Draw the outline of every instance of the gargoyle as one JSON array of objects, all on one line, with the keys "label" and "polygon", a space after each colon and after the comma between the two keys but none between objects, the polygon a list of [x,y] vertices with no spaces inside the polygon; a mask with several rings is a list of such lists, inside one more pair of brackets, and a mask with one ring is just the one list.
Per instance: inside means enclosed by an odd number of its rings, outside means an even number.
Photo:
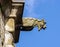
[{"label": "gargoyle", "polygon": [[43,19],[41,20],[35,19],[37,18],[25,17],[27,18],[22,18],[23,24],[22,26],[25,27],[33,27],[33,29],[36,25],[38,28],[38,30],[45,29],[46,27],[46,23]]},{"label": "gargoyle", "polygon": [[[18,40],[19,32],[20,30],[30,30],[32,29],[36,26],[38,27],[38,30],[45,29],[46,28],[46,22],[43,19],[42,20],[36,19],[36,18],[26,17],[26,18],[23,18],[22,15],[23,14],[24,2],[23,0],[20,0],[20,2],[15,2],[11,0],[0,0],[0,5],[1,7],[0,7],[0,10],[1,12],[0,12],[0,16],[1,16],[0,21],[1,23],[0,26],[1,26],[0,36],[1,36],[0,39],[4,39],[1,41],[1,47],[15,47],[14,44],[16,40]],[[4,24],[2,25],[2,23]],[[3,32],[3,34],[1,32]],[[2,36],[4,36],[3,38]],[[2,18],[2,17],[4,17]],[[16,33],[16,32],[18,32]],[[4,18],[4,19],[3,18]],[[1,20],[2,19],[2,20]],[[3,28],[3,29],[2,29]],[[18,29],[19,29],[19,30]],[[16,38],[17,37],[17,38]]]},{"label": "gargoyle", "polygon": [[[27,28],[33,27],[37,26],[38,28],[38,30],[45,29],[46,27],[46,22],[42,19],[43,20],[34,19],[36,18],[32,18],[28,17],[30,18],[22,18],[22,22],[21,29],[24,27],[29,27]],[[15,21],[14,23],[14,18],[13,20],[12,18],[8,20],[5,26],[5,29],[9,31],[14,31],[15,26],[14,25]],[[19,26],[19,25],[18,24],[18,26]],[[28,30],[29,30],[30,29],[28,29]]]},{"label": "gargoyle", "polygon": [[[42,29],[45,29],[46,27],[46,22],[42,19],[43,20],[39,20],[34,18],[22,18],[23,23],[22,21],[23,25],[22,23],[21,28],[23,30],[22,28],[25,28],[25,30],[30,30],[32,26],[33,29],[36,25],[37,26],[39,31]],[[14,45],[10,45],[10,44],[14,43],[13,42],[13,39],[12,34],[8,33],[10,32],[14,32],[15,28],[14,22],[15,24],[14,19],[13,20],[12,18],[8,20],[5,26],[5,29],[8,31],[4,34],[6,35],[5,38],[5,44],[4,42],[5,46],[9,44],[10,47],[11,46],[12,47],[13,46],[14,47]],[[10,41],[11,42],[8,41],[9,39]],[[8,34],[8,39],[7,37]],[[18,24],[18,26],[19,26],[19,25]],[[17,36],[17,35],[16,34],[16,36]],[[16,37],[15,36],[15,38],[16,38]]]}]

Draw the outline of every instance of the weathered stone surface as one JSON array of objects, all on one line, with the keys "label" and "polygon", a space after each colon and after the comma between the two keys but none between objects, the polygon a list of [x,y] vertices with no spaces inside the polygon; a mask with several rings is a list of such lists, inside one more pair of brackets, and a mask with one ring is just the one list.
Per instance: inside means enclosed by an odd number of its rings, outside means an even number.
[{"label": "weathered stone surface", "polygon": [[7,45],[4,47],[15,47],[12,45]]},{"label": "weathered stone surface", "polygon": [[[29,27],[29,26],[31,27],[32,26],[34,28],[36,26],[38,27],[38,30],[45,29],[46,28],[46,24],[44,20],[39,20],[35,18],[31,18],[29,17],[29,18],[26,17],[26,18],[22,18],[22,14],[23,14],[24,0],[20,0],[20,2],[14,2],[14,0],[13,0],[13,2],[11,2],[12,0],[2,0],[2,2],[0,1],[2,7],[1,7],[2,12],[5,17],[4,17],[5,19],[3,20],[3,18],[1,17],[2,16],[0,12],[0,47],[16,47],[14,46],[14,38],[16,38],[16,37],[13,37],[14,35],[13,34],[14,34],[14,30],[15,32],[18,31],[17,29],[20,29],[20,27]],[[15,36],[18,34],[17,32]],[[18,28],[16,28],[17,26]],[[2,45],[3,42],[3,45]],[[4,22],[6,22],[4,23]],[[15,30],[16,30],[16,31]],[[18,39],[17,39],[18,40]]]},{"label": "weathered stone surface", "polygon": [[[4,27],[2,28],[3,25],[2,25],[2,22],[0,21],[1,25],[0,26],[1,31],[0,31],[1,34],[0,34],[1,37],[0,38],[2,41],[0,41],[0,44],[1,44],[0,47],[15,47],[14,44],[13,44],[14,42],[13,42],[14,40],[13,40],[13,32],[15,31],[15,20],[18,21],[19,18],[22,18],[22,14],[23,14],[23,7],[24,7],[24,3],[23,0],[21,0],[21,2],[12,2],[12,0],[0,0],[0,6],[1,6],[1,10],[4,18],[5,18],[3,22],[5,22],[5,23],[3,23],[4,24]],[[0,20],[2,19],[2,16]],[[2,42],[3,42],[3,45],[2,45]],[[13,18],[13,17],[15,17]],[[5,31],[3,32],[3,31]],[[13,3],[13,4],[12,4]],[[17,17],[17,18],[16,17]],[[15,18],[16,18],[16,19]],[[15,19],[15,20],[14,19]],[[3,29],[4,28],[4,29]],[[2,33],[1,32],[2,32]],[[4,39],[4,40],[3,40]]]},{"label": "weathered stone surface", "polygon": [[1,9],[3,13],[3,15],[8,16],[9,16],[11,9],[12,4],[11,6],[12,0],[0,0],[1,2],[0,1],[1,7]]},{"label": "weathered stone surface", "polygon": [[15,30],[15,23],[13,18],[9,18],[11,19],[8,19],[7,23],[6,21],[5,29],[10,32],[16,31]]},{"label": "weathered stone surface", "polygon": [[0,47],[2,47],[2,45],[4,38],[4,19],[1,12],[1,8],[0,10]]},{"label": "weathered stone surface", "polygon": [[32,27],[37,26],[38,27],[38,31],[39,30],[46,28],[46,22],[44,20],[40,20],[33,18],[28,17],[30,18],[25,18],[21,19],[23,20],[23,26],[34,26]]},{"label": "weathered stone surface", "polygon": [[7,45],[11,45],[13,41],[13,37],[11,33],[7,32],[5,32],[5,39],[4,43]]},{"label": "weathered stone surface", "polygon": [[11,0],[14,2],[24,2],[24,0]]},{"label": "weathered stone surface", "polygon": [[16,17],[16,14],[18,10],[14,8],[11,10],[11,15],[10,13],[9,17]]},{"label": "weathered stone surface", "polygon": [[13,42],[13,35],[7,31],[5,33],[4,43],[3,47],[14,47]]},{"label": "weathered stone surface", "polygon": [[23,26],[33,26],[34,24],[37,20],[38,19],[32,18],[25,18],[21,19],[23,20]]}]

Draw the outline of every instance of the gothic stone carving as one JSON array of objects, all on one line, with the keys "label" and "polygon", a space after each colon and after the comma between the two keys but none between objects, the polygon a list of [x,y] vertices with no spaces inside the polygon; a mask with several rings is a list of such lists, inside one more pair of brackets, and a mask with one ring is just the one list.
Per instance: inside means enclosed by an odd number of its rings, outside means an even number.
[{"label": "gothic stone carving", "polygon": [[[14,46],[13,43],[13,37],[11,33],[8,32],[12,32],[16,30],[14,30],[15,28],[14,23],[14,19],[9,19],[5,26],[5,28],[7,32],[5,32],[5,40],[4,44],[6,47],[9,46]],[[37,26],[38,28],[38,30],[45,29],[46,27],[46,22],[44,20],[40,20],[33,18],[22,18],[23,22],[23,25],[21,26],[33,26],[33,27]]]},{"label": "gothic stone carving", "polygon": [[23,26],[33,26],[33,27],[37,26],[38,28],[38,30],[45,29],[46,27],[46,23],[43,19],[41,20],[33,18],[28,17],[30,18],[25,18],[21,19],[23,20]]},{"label": "gothic stone carving", "polygon": [[[1,41],[0,41],[0,45],[1,47],[16,47],[14,46],[14,38],[13,36],[16,29],[15,27],[16,27],[17,24],[19,28],[21,26],[22,27],[21,30],[23,27],[29,27],[30,28],[30,27],[33,27],[34,28],[36,26],[38,27],[38,30],[45,29],[46,28],[46,22],[44,20],[39,20],[35,18],[31,18],[30,16],[29,18],[22,18],[22,14],[23,14],[23,7],[25,6],[23,5],[24,3],[23,2],[20,2],[21,3],[13,2],[13,3],[10,0],[9,1],[8,0],[0,0],[0,6],[1,6],[1,8],[0,11],[2,11],[0,12],[0,22],[1,22],[0,27],[1,29],[0,29],[0,39]],[[21,23],[21,25],[20,26],[18,25],[19,24]],[[3,15],[4,19],[2,18]],[[18,24],[15,23],[17,22]],[[9,2],[8,4],[7,2]],[[6,2],[6,5],[5,5]],[[20,21],[20,20],[22,20]],[[2,24],[4,24],[2,25]],[[3,28],[2,27],[3,26]],[[7,2],[6,1],[7,1]],[[1,13],[2,12],[2,13]],[[17,21],[18,21],[18,22]],[[2,33],[1,33],[2,32]]]}]

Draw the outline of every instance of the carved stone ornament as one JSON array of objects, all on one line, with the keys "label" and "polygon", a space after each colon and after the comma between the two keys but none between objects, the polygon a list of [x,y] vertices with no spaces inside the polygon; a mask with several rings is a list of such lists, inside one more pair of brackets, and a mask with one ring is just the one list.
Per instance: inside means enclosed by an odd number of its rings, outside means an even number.
[{"label": "carved stone ornament", "polygon": [[15,44],[13,43],[17,43],[19,39],[19,34],[20,30],[25,30],[23,31],[27,30],[25,31],[31,30],[36,26],[37,26],[39,31],[42,29],[45,29],[46,27],[46,21],[45,23],[44,19],[40,20],[35,18],[29,17],[25,17],[23,18],[22,14],[23,16],[24,3],[25,5],[24,0],[20,0],[20,2],[17,2],[13,0],[0,0],[0,47],[15,47]]}]

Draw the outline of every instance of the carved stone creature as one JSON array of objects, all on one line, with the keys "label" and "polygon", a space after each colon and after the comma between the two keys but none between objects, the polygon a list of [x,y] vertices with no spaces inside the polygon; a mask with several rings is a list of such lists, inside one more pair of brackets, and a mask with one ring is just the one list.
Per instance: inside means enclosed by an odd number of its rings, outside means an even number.
[{"label": "carved stone creature", "polygon": [[[22,26],[26,27],[30,26],[33,27],[37,26],[38,28],[38,30],[45,29],[46,27],[46,23],[43,19],[41,20],[35,19],[37,18],[25,17],[27,18],[22,18],[23,23]],[[7,22],[5,26],[5,29],[10,32],[14,32],[15,30],[15,26],[14,22],[15,24],[14,19],[10,18]]]},{"label": "carved stone creature", "polygon": [[[0,29],[0,32],[1,34],[0,34],[0,39],[2,40],[0,42],[1,45],[0,45],[0,47],[16,47],[14,46],[14,38],[13,35],[16,30],[15,29],[16,29],[16,25],[18,25],[18,27],[20,27],[18,24],[20,24],[20,22],[22,27],[28,27],[31,26],[31,27],[34,27],[37,26],[38,27],[38,30],[45,29],[46,28],[46,25],[45,24],[47,23],[44,20],[39,20],[34,18],[30,18],[30,17],[28,18],[26,17],[26,18],[22,18],[22,14],[23,14],[23,7],[24,7],[24,2],[20,2],[20,3],[19,2],[18,3],[16,2],[15,3],[12,2],[12,0],[2,0],[0,2],[1,5],[0,6],[1,6],[1,9],[0,9],[1,10],[4,17],[4,20],[3,20],[3,26],[1,21],[1,18],[0,18],[0,22],[1,22],[0,27],[1,29]],[[20,0],[20,1],[23,1],[23,0]],[[0,15],[1,17],[2,15]],[[21,18],[23,19],[21,20]],[[4,27],[2,28],[2,26]],[[1,33],[1,32],[3,32]],[[4,33],[2,34],[2,33]],[[3,42],[3,44],[2,43]],[[20,20],[19,19],[20,19]],[[17,22],[18,21],[18,22]],[[5,22],[5,23],[4,23]],[[17,22],[17,23],[16,22]],[[22,23],[21,22],[22,22]],[[5,26],[5,27],[4,26]],[[2,38],[2,39],[1,39]]]},{"label": "carved stone creature", "polygon": [[42,19],[43,20],[34,19],[36,18],[32,18],[28,17],[30,18],[25,18],[21,19],[23,20],[23,26],[33,26],[33,27],[37,26],[38,28],[38,30],[45,29],[46,27],[46,22]]},{"label": "carved stone creature", "polygon": [[[5,47],[9,47],[7,46],[11,47],[9,46],[14,47],[13,42],[13,34],[12,34],[14,30],[15,32],[14,28],[15,28],[14,24],[14,20],[12,18],[8,20],[5,26],[6,31],[5,34],[5,39],[4,43]],[[26,26],[24,27],[28,26],[26,27],[30,26],[34,27],[37,26],[38,28],[38,30],[45,29],[46,27],[46,22],[42,19],[43,20],[34,19],[36,18],[32,18],[28,17],[30,18],[22,18],[23,24],[22,26]],[[11,32],[12,32],[12,33],[11,34]]]}]

